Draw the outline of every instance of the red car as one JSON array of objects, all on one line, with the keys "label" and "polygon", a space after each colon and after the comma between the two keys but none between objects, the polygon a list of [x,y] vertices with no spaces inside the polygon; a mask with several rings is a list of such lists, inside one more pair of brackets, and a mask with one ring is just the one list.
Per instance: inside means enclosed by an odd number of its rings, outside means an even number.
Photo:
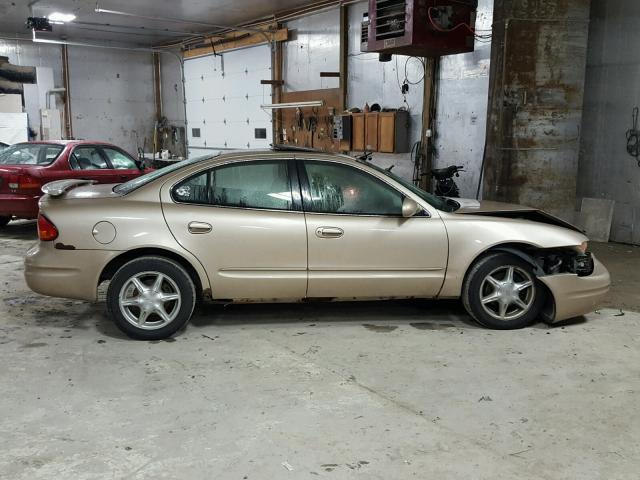
[{"label": "red car", "polygon": [[31,219],[38,217],[38,199],[42,196],[41,186],[54,180],[69,179],[88,179],[103,183],[122,183],[149,171],[130,155],[120,148],[109,143],[88,141],[56,141],[49,141],[21,143],[10,146],[0,152],[0,227],[5,226],[12,218]]}]

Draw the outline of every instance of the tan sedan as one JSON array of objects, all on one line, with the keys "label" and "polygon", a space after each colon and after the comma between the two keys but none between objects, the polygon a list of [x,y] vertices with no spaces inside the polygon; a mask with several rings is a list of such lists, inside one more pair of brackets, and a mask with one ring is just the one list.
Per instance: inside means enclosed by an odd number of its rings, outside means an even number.
[{"label": "tan sedan", "polygon": [[263,302],[411,298],[461,298],[470,315],[484,326],[501,329],[521,328],[539,319],[556,322],[592,311],[609,290],[609,272],[587,250],[587,237],[570,225],[537,210],[516,205],[448,199],[433,196],[385,170],[350,157],[298,150],[285,149],[227,154],[184,162],[119,185],[88,185],[77,179],[45,184],[38,224],[40,241],[27,254],[24,267],[27,284],[35,291],[46,295],[95,301],[99,284],[108,280],[107,309],[119,328],[134,339],[168,338],[188,322],[199,299],[227,302]]}]

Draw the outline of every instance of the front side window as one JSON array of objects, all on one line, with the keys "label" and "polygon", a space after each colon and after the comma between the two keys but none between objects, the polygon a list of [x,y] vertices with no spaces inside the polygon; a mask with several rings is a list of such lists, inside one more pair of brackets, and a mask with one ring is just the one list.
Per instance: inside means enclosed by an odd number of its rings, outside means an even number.
[{"label": "front side window", "polygon": [[6,147],[5,149],[0,148],[0,164],[9,165],[50,165],[60,154],[64,148],[62,145],[38,144],[35,143],[31,144],[18,144]]},{"label": "front side window", "polygon": [[108,169],[109,167],[106,161],[102,155],[99,147],[77,147],[71,156],[70,163],[71,168],[75,170],[87,170]]},{"label": "front side window", "polygon": [[305,198],[305,210],[320,213],[368,215],[400,216],[402,212],[403,195],[388,185],[363,171],[346,165],[328,162],[304,162],[310,191],[310,198]]},{"label": "front side window", "polygon": [[256,161],[222,166],[200,173],[185,180],[175,186],[172,193],[174,200],[184,203],[208,204],[218,206],[283,210],[291,210],[293,205],[289,175],[287,163],[283,161]]},{"label": "front side window", "polygon": [[103,152],[106,154],[109,159],[111,164],[114,169],[137,169],[137,166],[135,160],[122,152],[112,148],[102,148]]}]

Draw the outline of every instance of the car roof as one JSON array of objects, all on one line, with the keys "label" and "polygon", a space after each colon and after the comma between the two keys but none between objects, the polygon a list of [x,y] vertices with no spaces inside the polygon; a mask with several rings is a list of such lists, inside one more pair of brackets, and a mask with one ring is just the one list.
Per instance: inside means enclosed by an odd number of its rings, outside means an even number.
[{"label": "car roof", "polygon": [[339,158],[347,161],[356,162],[356,158],[340,153],[334,153],[308,148],[275,146],[269,149],[251,149],[226,151],[217,155],[211,155],[211,157],[203,156],[202,160],[209,158],[214,159],[218,162],[221,162],[237,158],[250,157],[254,157],[288,159],[334,159]]},{"label": "car roof", "polygon": [[20,142],[20,144],[43,144],[52,145],[50,144],[59,145],[79,145],[83,144],[96,145],[114,145],[107,142],[102,141],[80,140],[65,140],[53,139],[51,140],[32,141],[26,142]]}]

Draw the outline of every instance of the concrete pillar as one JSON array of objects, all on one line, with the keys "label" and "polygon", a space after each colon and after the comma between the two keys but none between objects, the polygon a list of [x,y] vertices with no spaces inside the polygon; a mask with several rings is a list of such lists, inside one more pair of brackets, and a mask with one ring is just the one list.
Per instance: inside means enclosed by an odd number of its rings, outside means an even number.
[{"label": "concrete pillar", "polygon": [[483,198],[534,206],[571,220],[575,209],[576,187],[585,76],[590,0],[495,0],[487,134],[487,148],[483,187]]}]

